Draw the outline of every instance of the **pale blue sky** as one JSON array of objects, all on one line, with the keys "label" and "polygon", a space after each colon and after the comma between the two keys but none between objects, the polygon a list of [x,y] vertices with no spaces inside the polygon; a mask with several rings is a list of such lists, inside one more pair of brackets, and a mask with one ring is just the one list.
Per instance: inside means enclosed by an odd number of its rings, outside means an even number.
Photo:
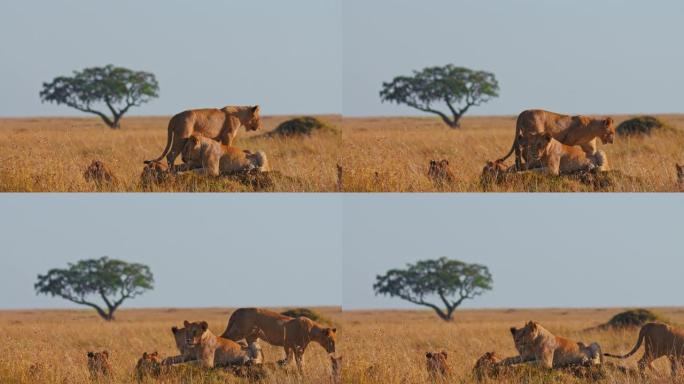
[{"label": "pale blue sky", "polygon": [[83,115],[77,111],[64,106],[41,104],[38,93],[43,82],[85,67],[112,64],[153,72],[160,83],[160,98],[133,110],[131,114],[169,115],[189,108],[222,106],[229,104],[262,104],[263,114],[341,113],[341,0],[249,0],[184,0],[128,0],[106,1],[78,0],[2,0],[0,7],[0,116],[55,115]]},{"label": "pale blue sky", "polygon": [[[149,265],[155,277],[155,289],[126,303],[126,307],[209,307],[324,305],[341,305],[341,202],[333,195],[226,194],[4,194],[0,196],[0,293],[0,308],[53,308],[78,307],[63,299],[35,295],[33,287],[37,274],[82,259],[106,256]],[[201,225],[205,230],[194,229]]]},{"label": "pale blue sky", "polygon": [[684,112],[681,91],[684,87],[684,52],[681,48],[684,31],[684,2],[680,0],[639,1],[625,0],[521,0],[517,1],[439,0],[343,0],[343,95],[343,114],[348,115],[414,115],[422,112],[392,104],[381,104],[378,95],[382,82],[427,66],[452,64],[495,72],[501,87],[500,97],[482,107],[473,108],[469,114],[516,114],[525,109],[543,108],[565,113],[601,114],[655,112]]},{"label": "pale blue sky", "polygon": [[398,299],[374,295],[372,287],[377,275],[419,260],[446,257],[487,265],[493,276],[493,290],[468,303],[464,307],[595,307],[682,306],[684,255],[682,244],[682,221],[684,217],[684,202],[680,195],[652,194],[420,194],[382,194],[378,195],[345,195],[344,206],[343,308],[421,308]]}]

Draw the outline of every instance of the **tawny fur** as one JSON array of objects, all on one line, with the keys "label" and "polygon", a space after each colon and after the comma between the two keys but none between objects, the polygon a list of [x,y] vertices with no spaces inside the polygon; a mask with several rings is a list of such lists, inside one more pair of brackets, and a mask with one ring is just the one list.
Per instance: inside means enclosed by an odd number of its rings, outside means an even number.
[{"label": "tawny fur", "polygon": [[455,181],[455,177],[453,173],[449,168],[449,164],[448,160],[445,159],[441,160],[430,160],[429,167],[427,175],[436,185],[444,185],[453,183]]},{"label": "tawny fur", "polygon": [[306,349],[310,342],[316,342],[325,349],[327,353],[331,354],[335,353],[336,337],[336,328],[329,328],[321,325],[306,317],[301,316],[288,321],[284,325],[285,334],[284,347],[286,355],[284,365],[291,361],[293,355],[300,373],[303,368],[303,356]]},{"label": "tawny fur", "polygon": [[102,161],[98,160],[93,160],[89,166],[85,170],[83,175],[86,181],[91,181],[98,185],[107,184],[115,182],[116,178],[113,172],[107,164]]},{"label": "tawny fur", "polygon": [[602,362],[599,344],[593,343],[589,346],[562,337],[556,336],[544,328],[538,323],[530,321],[523,328],[517,329],[512,326],[510,330],[519,356],[503,359],[502,364],[507,365],[525,363],[529,362],[547,368],[561,368],[573,365],[594,365]]},{"label": "tawny fur", "polygon": [[331,364],[331,369],[332,383],[335,384],[341,384],[342,382],[342,356],[338,357],[330,356]]},{"label": "tawny fur", "polygon": [[473,374],[477,380],[483,380],[487,378],[495,378],[499,375],[501,358],[494,352],[487,352],[478,359],[473,369]]},{"label": "tawny fur", "polygon": [[582,171],[603,171],[608,170],[608,164],[607,157],[604,151],[598,150],[592,154],[588,154],[578,146],[570,146],[563,144],[548,134],[534,135],[528,138],[529,146],[529,151],[534,154],[535,158],[539,159],[540,170],[553,175],[570,174]]},{"label": "tawny fur", "polygon": [[260,107],[256,106],[229,106],[219,109],[201,109],[187,110],[173,116],[169,121],[166,146],[161,155],[157,159],[144,161],[145,163],[162,160],[166,156],[169,167],[173,166],[176,158],[181,152],[187,138],[194,134],[215,140],[225,145],[233,145],[239,128],[244,126],[247,131],[254,131],[260,129]]},{"label": "tawny fur", "polygon": [[293,354],[300,370],[302,369],[303,353],[311,341],[317,342],[329,353],[335,353],[336,329],[323,327],[307,318],[302,317],[294,318],[282,315],[276,312],[259,308],[240,308],[231,314],[227,328],[221,336],[233,340],[246,339],[250,343],[260,338],[272,345],[285,347],[285,358],[281,363],[286,364],[290,362]]},{"label": "tawny fur", "polygon": [[92,378],[95,380],[111,376],[112,369],[110,364],[108,360],[109,354],[107,350],[100,352],[87,352],[87,364],[88,370]]},{"label": "tawny fur", "polygon": [[144,352],[142,356],[136,364],[135,370],[137,381],[139,382],[144,380],[148,377],[156,378],[160,376],[162,371],[162,360],[159,355],[157,351],[150,353]]},{"label": "tawny fur", "polygon": [[449,377],[451,373],[451,370],[447,362],[448,355],[446,351],[440,352],[427,352],[425,356],[426,356],[426,368],[429,375],[432,380],[443,380]]},{"label": "tawny fur", "polygon": [[640,330],[636,344],[631,351],[624,355],[618,355],[606,353],[605,356],[622,359],[626,359],[636,353],[642,344],[644,345],[644,354],[638,362],[639,370],[643,372],[646,367],[653,369],[652,362],[661,357],[667,356],[670,360],[672,377],[676,376],[678,367],[684,366],[684,330],[662,323],[651,322],[643,325]]},{"label": "tawny fur", "polygon": [[615,135],[615,127],[613,119],[609,117],[597,119],[579,115],[575,116],[564,115],[542,110],[525,110],[517,117],[515,136],[511,149],[500,161],[507,159],[515,151],[515,168],[521,170],[526,169],[522,162],[523,157],[526,163],[534,163],[535,159],[531,159],[525,148],[525,139],[532,135],[548,134],[563,144],[573,146],[580,146],[587,155],[593,155],[597,150],[597,137],[604,144],[613,143]]},{"label": "tawny fur", "polygon": [[261,151],[254,153],[230,146],[224,145],[211,139],[200,136],[194,136],[189,137],[182,151],[182,158],[189,168],[196,172],[212,176],[216,176],[227,173],[244,172],[253,170],[260,171],[266,171],[270,170],[269,164],[265,153]]},{"label": "tawny fur", "polygon": [[205,367],[240,365],[251,364],[255,357],[250,356],[249,350],[245,350],[238,344],[232,340],[216,336],[209,330],[207,322],[192,322],[184,321],[184,328],[171,327],[176,342],[176,346],[182,354],[164,359],[163,364],[168,365],[177,364],[192,361],[198,361]]}]

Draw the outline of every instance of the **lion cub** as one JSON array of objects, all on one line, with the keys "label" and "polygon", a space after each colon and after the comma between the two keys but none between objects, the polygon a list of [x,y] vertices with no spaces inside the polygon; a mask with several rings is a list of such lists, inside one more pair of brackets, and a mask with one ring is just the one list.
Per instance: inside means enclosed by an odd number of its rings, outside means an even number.
[{"label": "lion cub", "polygon": [[224,145],[212,139],[201,136],[192,135],[188,138],[182,150],[182,160],[187,163],[190,169],[213,176],[217,176],[222,173],[230,173],[256,170],[261,171],[269,171],[270,169],[267,158],[264,152],[258,151],[255,153],[230,146]]},{"label": "lion cub", "polygon": [[455,177],[453,173],[449,168],[449,161],[445,159],[437,161],[438,160],[430,160],[429,167],[427,175],[436,185],[441,186],[455,182]]},{"label": "lion cub", "polygon": [[534,135],[528,138],[528,145],[532,154],[541,161],[541,170],[549,174],[555,175],[566,174],[581,171],[590,171],[594,170],[603,171],[608,169],[607,157],[604,151],[598,150],[592,154],[587,154],[580,146],[570,146],[563,144],[548,134],[542,134],[538,135]]},{"label": "lion cub", "polygon": [[111,376],[111,366],[108,360],[109,354],[106,350],[101,352],[88,352],[87,355],[88,360],[87,363],[88,369],[92,379],[98,379]]},{"label": "lion cub", "polygon": [[441,352],[426,352],[426,365],[428,373],[433,381],[438,379],[443,380],[447,378],[450,374],[450,368],[447,363],[447,358],[448,356],[446,350]]}]

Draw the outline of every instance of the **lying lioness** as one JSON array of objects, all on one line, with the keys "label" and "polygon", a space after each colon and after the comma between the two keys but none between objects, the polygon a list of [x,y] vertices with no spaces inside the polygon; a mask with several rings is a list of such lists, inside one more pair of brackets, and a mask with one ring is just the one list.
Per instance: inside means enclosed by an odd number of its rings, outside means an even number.
[{"label": "lying lioness", "polygon": [[603,171],[608,169],[607,157],[604,151],[598,149],[594,154],[589,154],[579,147],[566,145],[553,138],[549,133],[530,136],[528,139],[529,148],[535,157],[540,160],[541,170],[553,175],[566,174],[581,171],[589,171],[596,170]]},{"label": "lying lioness", "polygon": [[574,365],[593,365],[602,363],[602,356],[600,347],[596,342],[588,346],[580,342],[576,342],[563,337],[556,336],[544,328],[538,323],[530,321],[522,328],[518,329],[514,327],[510,328],[516,348],[520,355],[515,357],[503,359],[500,364],[508,365],[531,362],[547,368],[561,368]]},{"label": "lying lioness", "polygon": [[189,168],[197,172],[213,176],[217,176],[222,173],[229,173],[255,170],[264,171],[269,171],[269,165],[265,154],[261,151],[254,153],[230,146],[222,144],[209,138],[196,135],[188,137],[182,152],[182,158],[184,162],[188,164]]}]

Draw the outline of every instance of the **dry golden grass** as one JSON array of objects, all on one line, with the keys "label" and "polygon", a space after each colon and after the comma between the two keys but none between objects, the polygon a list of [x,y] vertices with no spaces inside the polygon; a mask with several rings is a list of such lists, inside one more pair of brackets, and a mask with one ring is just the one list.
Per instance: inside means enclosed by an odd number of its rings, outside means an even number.
[{"label": "dry golden grass", "polygon": [[[168,117],[129,117],[122,121],[123,129],[112,131],[95,118],[0,118],[0,134],[3,138],[0,142],[0,191],[31,192],[87,192],[104,191],[127,192],[143,190],[139,183],[144,161],[160,156],[166,142]],[[287,177],[278,178],[268,190],[288,192],[336,191],[337,176],[335,167],[339,159],[340,135],[320,134],[302,138],[278,138],[262,136],[290,117],[282,116],[267,116],[262,118],[262,130],[248,133],[241,129],[235,145],[245,149],[265,151],[273,168]],[[185,177],[176,182],[156,187],[152,191],[252,191],[252,188],[226,178]],[[112,170],[117,179],[113,184],[99,186],[84,179],[83,173],[92,160],[103,160]],[[338,115],[318,116],[333,126],[340,126],[342,120]],[[175,163],[180,163],[180,156]]]},{"label": "dry golden grass", "polygon": [[[510,149],[514,134],[516,117],[512,116],[496,117],[464,117],[461,130],[450,129],[436,118],[401,117],[397,118],[343,118],[342,157],[344,190],[351,192],[418,192],[442,191],[479,192],[484,190],[479,181],[481,171],[487,160],[494,160],[503,156]],[[650,137],[629,139],[617,137],[615,144],[600,146],[607,152],[610,167],[627,177],[616,177],[611,186],[598,189],[608,191],[636,191],[643,192],[678,191],[675,162],[684,163],[684,115],[660,115],[659,117],[675,129],[654,134]],[[493,187],[491,191],[593,191],[597,189],[567,177],[523,177],[519,180]],[[453,184],[441,187],[435,186],[427,176],[428,164],[431,159],[448,159],[456,180]],[[613,116],[618,124],[631,116]],[[509,157],[508,164],[512,164],[513,159]]]},{"label": "dry golden grass", "polygon": [[[455,321],[450,323],[442,322],[432,311],[344,311],[339,318],[341,340],[338,354],[344,358],[343,374],[345,383],[430,383],[425,364],[425,351],[447,351],[449,365],[453,371],[449,383],[476,382],[471,373],[476,360],[487,351],[494,351],[504,357],[517,356],[509,330],[511,326],[521,327],[528,320],[538,321],[554,334],[585,342],[597,341],[605,352],[625,353],[631,349],[636,341],[638,329],[620,331],[610,330],[586,330],[607,321],[620,309],[562,309],[512,310],[462,310],[456,312]],[[587,383],[565,372],[544,372],[534,369],[521,369],[519,373],[487,381],[491,383]],[[656,370],[648,375],[650,382],[659,383],[670,383],[669,362],[664,358],[654,362]],[[644,383],[641,379],[612,371],[600,383]],[[684,322],[684,309],[676,308],[654,309],[674,323]],[[607,358],[608,361],[636,369],[636,362],[643,352],[643,347],[636,355],[624,361]]]},{"label": "dry golden grass", "polygon": [[[430,311],[343,311],[331,307],[316,309],[332,320],[338,330],[337,355],[343,357],[343,383],[373,384],[388,383],[431,383],[425,368],[425,352],[446,350],[449,354],[448,361],[453,373],[449,382],[474,382],[471,372],[477,358],[488,351],[495,351],[503,357],[516,355],[508,328],[521,325],[528,320],[539,321],[552,332],[580,341],[600,343],[604,352],[625,353],[634,345],[639,330],[586,330],[605,322],[622,309],[461,310],[456,312],[455,322],[447,323],[440,320]],[[106,323],[90,311],[0,311],[0,327],[4,340],[0,345],[0,383],[89,383],[90,379],[86,366],[86,353],[90,350],[109,350],[115,383],[135,383],[134,366],[143,352],[158,350],[164,357],[177,353],[170,329],[173,325],[181,325],[183,320],[207,320],[213,332],[219,334],[224,330],[231,310],[209,308],[205,309],[156,309],[120,310],[116,322]],[[330,383],[331,365],[326,353],[319,345],[313,344],[306,350],[304,376],[298,377],[293,363],[287,370],[271,371],[264,383]],[[222,370],[181,369],[158,381],[169,383],[247,383]],[[565,372],[544,372],[529,368],[489,383],[587,383]],[[649,383],[671,383],[668,359],[661,359],[654,363],[656,370],[648,374]],[[684,308],[656,308],[655,311],[676,324],[684,323]],[[634,384],[645,381],[612,371],[600,382]],[[283,349],[262,343],[267,363],[283,357]],[[630,368],[634,368],[643,350],[625,361],[606,359]],[[30,368],[38,361],[38,368]]]},{"label": "dry golden grass", "polygon": [[[213,333],[220,335],[225,329],[231,310],[206,308],[208,309],[157,309],[119,310],[116,321],[109,323],[100,320],[94,312],[89,310],[79,311],[0,311],[0,330],[3,335],[3,341],[0,345],[0,383],[38,383],[55,384],[91,382],[87,367],[86,352],[91,351],[109,350],[113,374],[111,383],[135,383],[134,369],[137,361],[144,352],[159,351],[161,356],[178,355],[171,329],[172,325],[182,326],[183,320],[207,320]],[[265,383],[326,383],[330,381],[331,363],[325,350],[316,344],[311,344],[305,354],[304,376],[298,378],[294,362],[285,370],[270,371]],[[177,370],[157,381],[152,380],[148,382],[181,383],[248,383],[246,379],[237,378],[225,370],[205,370],[197,367],[185,369],[180,365]],[[284,357],[282,347],[273,347],[262,341],[266,362],[273,362]],[[316,309],[335,322],[340,314],[340,308],[329,307]]]}]

